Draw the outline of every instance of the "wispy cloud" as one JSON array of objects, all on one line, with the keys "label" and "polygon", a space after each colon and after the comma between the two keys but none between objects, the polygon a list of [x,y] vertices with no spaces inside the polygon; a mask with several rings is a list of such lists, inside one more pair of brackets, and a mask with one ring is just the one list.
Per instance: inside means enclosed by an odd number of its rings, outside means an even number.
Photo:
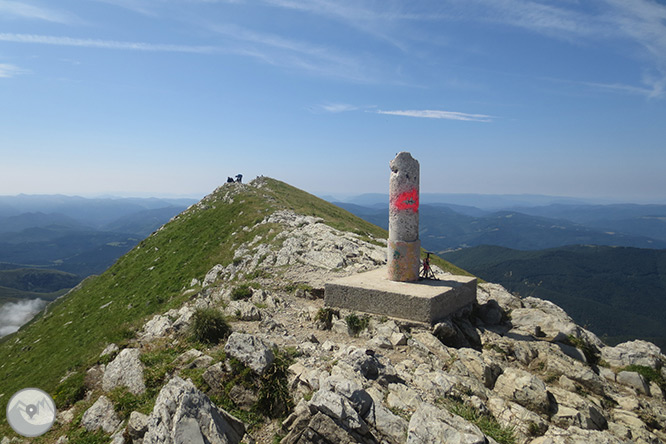
[{"label": "wispy cloud", "polygon": [[643,50],[635,51],[630,57],[639,55],[643,62],[647,62],[646,74],[641,79],[643,86],[587,82],[592,86],[610,91],[637,93],[650,98],[666,97],[666,6],[653,0],[591,0],[582,7],[578,2],[560,2],[555,5],[548,5],[532,0],[468,0],[467,4],[476,11],[473,20],[485,21],[524,29],[551,37],[578,43],[601,42],[614,44],[618,41],[631,42]]},{"label": "wispy cloud", "polygon": [[329,103],[325,104],[317,105],[317,109],[325,112],[332,113],[338,113],[345,112],[354,111],[359,109],[359,107],[353,105],[341,103]]},{"label": "wispy cloud", "polygon": [[16,66],[11,64],[0,64],[0,78],[9,78],[27,72],[27,71]]},{"label": "wispy cloud", "polygon": [[308,42],[291,39],[268,33],[261,33],[241,26],[229,24],[208,25],[211,30],[230,39],[236,44],[228,49],[233,52],[257,58],[267,63],[288,68],[295,68],[329,76],[344,78],[357,81],[367,81],[368,79],[364,71],[364,64],[356,58],[339,52],[329,47],[319,46]]},{"label": "wispy cloud", "polygon": [[0,33],[0,41],[65,46],[111,49],[141,51],[170,52],[199,53],[212,53],[222,51],[218,48],[209,46],[178,45],[172,44],[160,44],[140,42],[129,42],[110,40],[88,39],[27,34]]},{"label": "wispy cloud", "polygon": [[8,0],[0,0],[0,15],[5,16],[17,17],[27,19],[32,19],[43,20],[57,23],[68,24],[77,20],[75,17],[70,14],[56,11],[38,6],[32,5],[26,2],[19,2]]},{"label": "wispy cloud", "polygon": [[380,114],[402,116],[421,118],[442,119],[464,121],[487,122],[491,122],[496,117],[482,114],[471,114],[459,112],[436,110],[393,110],[389,111],[381,110],[377,110],[376,113]]},{"label": "wispy cloud", "polygon": [[[666,98],[666,5],[656,0],[603,0],[546,2],[539,0],[445,0],[415,2],[360,0],[264,0],[264,3],[277,7],[299,11],[340,21],[360,31],[386,39],[402,49],[411,48],[423,54],[428,55],[427,45],[446,40],[448,35],[444,32],[423,31],[425,22],[478,22],[521,29],[578,45],[585,45],[603,43],[617,46],[616,51],[627,51],[616,42],[630,42],[640,50],[620,54],[625,57],[640,57],[645,73],[635,86],[610,85],[606,91],[630,92],[652,98]],[[420,43],[426,42],[426,48]]]}]

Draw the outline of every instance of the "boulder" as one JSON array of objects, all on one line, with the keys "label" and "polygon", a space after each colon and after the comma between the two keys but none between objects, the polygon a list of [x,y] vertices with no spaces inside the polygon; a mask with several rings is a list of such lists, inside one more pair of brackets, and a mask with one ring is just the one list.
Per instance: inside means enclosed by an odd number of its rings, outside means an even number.
[{"label": "boulder", "polygon": [[598,430],[603,430],[607,428],[607,421],[602,412],[601,408],[590,401],[574,393],[553,386],[550,390],[555,399],[554,408],[550,420],[559,426],[565,427],[575,426],[583,429]]},{"label": "boulder", "polygon": [[413,411],[421,405],[423,401],[422,399],[416,391],[403,384],[389,384],[388,388],[389,392],[386,400],[388,407],[398,409],[402,411]]},{"label": "boulder", "polygon": [[616,381],[621,384],[634,388],[637,392],[646,395],[650,395],[650,388],[647,382],[643,376],[636,372],[630,371],[622,371],[617,374]]},{"label": "boulder", "polygon": [[666,358],[657,346],[649,342],[641,340],[635,340],[622,343],[614,347],[605,347],[601,348],[601,358],[613,367],[625,367],[631,365],[637,365],[650,367],[657,370],[662,368],[666,363]]},{"label": "boulder", "polygon": [[604,395],[608,386],[607,382],[601,376],[597,374],[588,366],[569,357],[556,353],[557,348],[554,344],[540,343],[540,356],[545,357],[545,369],[547,373],[553,374],[559,376],[563,375],[579,384],[588,390],[600,395]]},{"label": "boulder", "polygon": [[490,412],[502,426],[512,428],[516,434],[521,435],[524,440],[531,436],[544,434],[548,427],[548,422],[544,420],[541,416],[529,410],[514,402],[508,401],[496,396],[491,396],[487,402],[486,406]]},{"label": "boulder", "polygon": [[422,403],[412,416],[409,422],[406,444],[487,444],[486,438],[479,428],[460,417],[452,414],[445,410],[440,409],[430,404]]},{"label": "boulder", "polygon": [[266,369],[271,366],[274,360],[274,355],[270,347],[258,338],[249,334],[235,332],[230,335],[224,348],[227,357],[235,358],[258,374],[263,374]]},{"label": "boulder", "polygon": [[385,436],[393,441],[398,443],[403,441],[407,432],[409,424],[406,420],[401,417],[394,414],[388,409],[378,402],[373,402],[371,407],[365,417],[366,422],[374,427],[381,435]]},{"label": "boulder", "polygon": [[240,442],[245,432],[243,423],[212,403],[208,397],[197,389],[190,380],[186,381],[176,376],[171,379],[162,389],[158,396],[153,410],[148,419],[147,430],[143,439],[143,444],[157,444],[170,443],[177,444],[198,443],[221,444],[236,444]]},{"label": "boulder", "polygon": [[310,402],[310,406],[314,408],[318,411],[338,421],[347,429],[356,431],[362,434],[367,433],[368,427],[365,422],[347,399],[336,393],[321,389],[315,393]]},{"label": "boulder", "polygon": [[350,378],[342,374],[334,374],[327,378],[326,378],[322,384],[322,389],[333,391],[347,399],[354,409],[362,416],[366,415],[372,404],[372,399],[370,396],[354,378]]},{"label": "boulder", "polygon": [[158,338],[167,336],[173,329],[171,320],[168,316],[156,315],[148,321],[144,326],[143,331],[140,335],[140,339],[145,342],[148,342]]},{"label": "boulder", "polygon": [[364,444],[367,442],[357,433],[347,430],[330,417],[320,411],[313,415],[300,417],[294,425],[287,436],[280,441],[281,444],[331,444],[335,443],[346,444]]},{"label": "boulder", "polygon": [[137,349],[132,349],[128,348],[122,350],[113,361],[106,366],[102,380],[102,387],[104,391],[110,391],[117,387],[126,387],[132,393],[136,395],[141,394],[145,391],[145,385],[143,375],[143,365],[139,358],[141,352]]},{"label": "boulder", "polygon": [[143,438],[148,428],[148,416],[139,412],[133,411],[130,415],[127,426],[127,433],[130,438],[134,441]]},{"label": "boulder", "polygon": [[526,371],[509,367],[505,369],[504,373],[498,377],[495,384],[494,391],[507,400],[515,402],[537,413],[548,413],[550,404],[548,393],[544,382],[535,376]]},{"label": "boulder", "polygon": [[503,370],[499,365],[491,360],[486,358],[478,351],[471,349],[460,349],[458,352],[458,356],[463,365],[486,387],[492,389],[495,384],[495,382]]},{"label": "boulder", "polygon": [[87,429],[90,433],[101,429],[106,433],[113,433],[121,425],[121,420],[115,412],[113,404],[106,396],[102,395],[98,399],[83,415],[81,421],[81,425]]},{"label": "boulder", "polygon": [[512,294],[499,284],[489,283],[480,283],[477,287],[477,302],[480,304],[484,304],[492,300],[496,301],[503,311],[509,311],[523,307],[523,305],[520,298]]}]

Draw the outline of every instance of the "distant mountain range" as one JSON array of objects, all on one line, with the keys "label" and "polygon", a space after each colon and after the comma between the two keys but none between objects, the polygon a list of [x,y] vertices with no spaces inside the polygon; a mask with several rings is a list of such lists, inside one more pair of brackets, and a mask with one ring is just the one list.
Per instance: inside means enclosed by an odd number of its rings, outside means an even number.
[{"label": "distant mountain range", "polygon": [[[543,207],[521,208],[522,212],[510,209],[492,212],[473,207],[447,204],[422,204],[420,208],[420,235],[423,247],[437,253],[479,245],[494,245],[525,250],[535,250],[568,245],[587,244],[661,249],[666,247],[666,205],[635,206],[575,206],[579,211],[573,211],[572,206],[566,205]],[[387,229],[388,225],[388,205],[367,207],[348,203],[335,204],[366,220]],[[577,221],[566,218],[585,213],[582,209],[588,209],[588,218],[578,216]],[[537,213],[549,214],[547,218]]]},{"label": "distant mountain range", "polygon": [[651,341],[666,351],[666,324],[663,319],[666,308],[666,250],[642,249],[622,247],[594,246],[572,246],[536,251],[520,251],[494,246],[480,246],[443,254],[443,258],[488,281],[495,282],[522,296],[532,296],[549,300],[564,308],[577,322],[604,337],[607,343],[614,344],[638,337]]},{"label": "distant mountain range", "polygon": [[185,199],[137,199],[91,199],[58,195],[48,196],[19,195],[15,196],[0,196],[0,305],[4,302],[36,298],[47,300],[54,299],[89,275],[101,273],[140,241],[196,201]]}]

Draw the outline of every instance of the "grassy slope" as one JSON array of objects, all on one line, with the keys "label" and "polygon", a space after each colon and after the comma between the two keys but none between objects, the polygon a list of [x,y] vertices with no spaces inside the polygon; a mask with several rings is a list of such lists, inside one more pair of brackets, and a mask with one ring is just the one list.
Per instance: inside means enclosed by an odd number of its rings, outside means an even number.
[{"label": "grassy slope", "polygon": [[[25,387],[38,387],[52,394],[63,376],[69,372],[82,372],[95,362],[103,347],[111,342],[120,342],[130,337],[151,316],[183,303],[182,289],[189,285],[192,278],[202,279],[207,271],[216,264],[228,265],[232,260],[235,247],[260,235],[265,236],[271,227],[264,225],[243,232],[242,227],[253,227],[276,209],[291,209],[298,213],[321,217],[328,224],[338,229],[383,238],[387,236],[385,231],[329,203],[279,181],[263,178],[265,185],[260,188],[244,186],[244,191],[228,203],[221,202],[225,192],[238,185],[225,185],[203,200],[204,207],[188,210],[143,241],[102,274],[88,279],[77,289],[50,305],[45,315],[40,315],[15,334],[0,339],[0,411],[5,411],[7,401],[14,392]],[[7,426],[3,416],[0,431]],[[447,269],[447,263],[437,262]]]},{"label": "grassy slope", "polygon": [[445,254],[445,258],[457,263],[489,281],[501,283],[510,290],[525,296],[534,296],[552,301],[564,308],[579,324],[586,326],[612,344],[639,337],[653,342],[666,349],[666,327],[661,316],[666,310],[666,251],[620,247],[586,246],[574,246],[535,251],[521,251],[492,246],[481,246]]}]

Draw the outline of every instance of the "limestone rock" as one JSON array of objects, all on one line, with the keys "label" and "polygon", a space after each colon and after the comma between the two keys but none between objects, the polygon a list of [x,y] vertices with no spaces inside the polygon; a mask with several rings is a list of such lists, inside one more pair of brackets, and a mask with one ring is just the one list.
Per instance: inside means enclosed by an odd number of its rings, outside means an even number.
[{"label": "limestone rock", "polygon": [[656,345],[642,340],[635,340],[622,343],[614,347],[605,347],[601,348],[601,358],[613,367],[625,367],[631,365],[638,365],[650,367],[654,369],[660,369],[666,365],[666,356],[664,356]]},{"label": "limestone rock", "polygon": [[310,402],[312,407],[328,416],[337,420],[346,428],[364,434],[368,431],[367,425],[349,402],[339,394],[329,391],[321,389],[315,393]]},{"label": "limestone rock", "polygon": [[163,387],[158,396],[153,410],[148,419],[147,430],[143,439],[143,444],[171,443],[175,444],[198,443],[223,444],[236,444],[240,442],[245,432],[243,423],[212,403],[209,398],[197,389],[190,381],[186,381],[176,376]]},{"label": "limestone rock", "polygon": [[148,321],[144,326],[143,331],[140,335],[141,341],[147,342],[158,338],[167,336],[172,330],[172,323],[171,319],[167,316],[161,315],[156,315]]},{"label": "limestone rock", "polygon": [[484,304],[491,300],[495,300],[504,311],[511,311],[518,308],[522,308],[523,306],[520,298],[512,294],[499,284],[491,283],[480,283],[477,287],[477,302],[480,304]]},{"label": "limestone rock", "polygon": [[509,367],[505,369],[504,373],[497,378],[494,389],[499,394],[507,400],[513,401],[533,411],[540,413],[547,413],[549,409],[550,403],[547,390],[545,384],[537,377],[525,371]]},{"label": "limestone rock", "polygon": [[378,402],[373,402],[371,407],[365,418],[368,424],[372,425],[380,434],[387,437],[396,443],[403,442],[408,429],[409,423],[401,417],[394,414],[388,409]]},{"label": "limestone rock", "polygon": [[498,364],[486,358],[478,351],[471,349],[460,349],[458,352],[458,356],[463,365],[465,365],[487,388],[492,389],[494,386],[497,379],[503,370]]},{"label": "limestone rock", "polygon": [[203,286],[203,287],[207,287],[213,284],[217,279],[220,274],[224,269],[223,265],[217,264],[207,273],[204,279]]},{"label": "limestone rock", "polygon": [[413,411],[421,405],[423,401],[417,392],[403,384],[389,384],[388,389],[390,390],[386,400],[387,404],[390,408],[395,408],[404,411]]},{"label": "limestone rock", "polygon": [[474,425],[457,416],[453,415],[447,411],[423,402],[412,416],[409,422],[406,444],[439,444],[443,443],[452,444],[486,444],[487,441],[483,433]]},{"label": "limestone rock", "polygon": [[578,383],[586,389],[603,396],[607,389],[608,385],[605,380],[588,366],[565,356],[556,353],[553,344],[541,343],[539,355],[545,357],[546,372],[559,376],[564,375],[568,378]]},{"label": "limestone rock", "polygon": [[574,393],[553,386],[550,390],[554,397],[555,401],[554,411],[552,415],[551,420],[558,425],[564,427],[575,426],[583,429],[602,430],[607,428],[607,421],[599,407],[586,399]]},{"label": "limestone rock", "polygon": [[133,411],[130,415],[127,426],[127,433],[132,440],[142,439],[147,431],[148,427],[148,423],[149,417],[146,415],[139,412]]},{"label": "limestone rock", "polygon": [[317,412],[314,416],[303,416],[290,432],[281,442],[281,444],[361,444],[367,442],[361,436],[342,427],[330,417],[321,412]]},{"label": "limestone rock", "polygon": [[215,364],[208,367],[206,371],[202,375],[202,377],[207,384],[214,390],[220,392],[224,391],[224,375],[225,377],[224,365],[221,361]]},{"label": "limestone rock", "polygon": [[249,302],[245,301],[232,301],[225,310],[226,313],[231,316],[236,316],[239,320],[246,321],[260,321],[262,318],[261,314],[258,308],[253,304]]},{"label": "limestone rock", "polygon": [[104,350],[100,353],[100,357],[103,357],[109,355],[113,355],[119,351],[119,346],[113,343],[112,343],[108,345],[107,345]]},{"label": "limestone rock", "polygon": [[650,388],[647,382],[642,375],[636,372],[630,371],[622,371],[617,374],[616,379],[618,383],[631,387],[638,391],[638,392],[646,395],[650,395]]},{"label": "limestone rock", "polygon": [[552,425],[544,435],[531,441],[530,444],[577,444],[581,443],[608,444],[634,444],[629,440],[623,440],[606,431],[585,430],[574,426],[564,429]]},{"label": "limestone rock", "polygon": [[132,393],[136,395],[141,394],[145,391],[145,385],[143,375],[143,365],[139,358],[141,352],[137,349],[123,349],[113,361],[107,365],[104,374],[102,381],[102,387],[104,391],[110,391],[117,387],[126,387]]},{"label": "limestone rock", "polygon": [[508,401],[496,396],[491,396],[487,403],[487,407],[490,412],[503,427],[513,428],[515,433],[523,438],[523,440],[527,440],[529,436],[542,435],[548,428],[548,422],[539,415],[529,410],[514,402]]},{"label": "limestone rock", "polygon": [[230,335],[224,348],[224,350],[228,357],[232,357],[238,360],[258,374],[262,374],[274,362],[274,355],[268,345],[267,345],[257,337],[244,333],[235,332]]},{"label": "limestone rock", "polygon": [[341,374],[332,374],[331,376],[325,379],[321,385],[321,388],[325,390],[331,390],[347,399],[354,409],[362,416],[366,414],[370,408],[373,402],[370,396],[355,379],[352,375],[351,379],[349,376]]},{"label": "limestone rock", "polygon": [[84,414],[81,420],[81,424],[89,431],[96,431],[101,429],[106,433],[112,433],[120,426],[121,421],[115,412],[113,404],[106,396],[102,395],[98,399]]}]

